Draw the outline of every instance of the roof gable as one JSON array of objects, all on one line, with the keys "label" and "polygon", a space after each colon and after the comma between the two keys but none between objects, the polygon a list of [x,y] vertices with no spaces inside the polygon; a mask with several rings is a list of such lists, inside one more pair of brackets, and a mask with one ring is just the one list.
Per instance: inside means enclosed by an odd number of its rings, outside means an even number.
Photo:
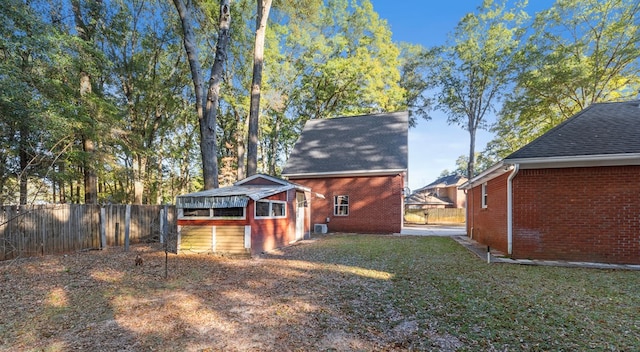
[{"label": "roof gable", "polygon": [[505,162],[523,159],[607,155],[630,154],[640,153],[640,109],[638,101],[629,101],[627,102],[603,103],[593,104],[505,158]]},{"label": "roof gable", "polygon": [[351,174],[405,170],[408,168],[408,144],[407,140],[408,130],[408,112],[398,112],[348,117],[308,120],[289,158],[283,171],[283,176],[341,174]]},{"label": "roof gable", "polygon": [[441,177],[437,179],[433,182],[423,187],[416,190],[415,192],[419,192],[424,190],[428,190],[437,188],[456,187],[466,182],[467,178],[461,175],[453,174],[454,175],[449,175]]},{"label": "roof gable", "polygon": [[275,177],[263,174],[256,174],[236,182],[234,185],[238,186],[241,185],[277,185],[286,186],[292,184],[285,180]]}]

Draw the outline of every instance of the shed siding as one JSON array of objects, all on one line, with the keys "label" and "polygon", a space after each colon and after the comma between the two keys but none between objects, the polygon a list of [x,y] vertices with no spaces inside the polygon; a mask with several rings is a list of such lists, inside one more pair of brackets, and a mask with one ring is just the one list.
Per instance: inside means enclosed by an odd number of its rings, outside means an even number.
[{"label": "shed siding", "polygon": [[246,254],[247,252],[244,245],[244,236],[245,226],[215,226],[215,251],[218,253],[241,254]]},{"label": "shed siding", "polygon": [[504,174],[487,182],[487,207],[482,209],[482,185],[478,184],[467,192],[467,234],[480,243],[497,249],[503,252],[507,253],[507,191],[506,189],[508,174]]},{"label": "shed siding", "polygon": [[[398,174],[385,176],[306,178],[291,178],[292,181],[312,189],[314,193],[322,194],[325,198],[313,197],[311,201],[311,224],[326,224],[326,218],[331,219],[327,225],[330,232],[379,233],[399,233],[402,227],[403,209],[402,193],[404,186],[404,174]],[[338,195],[349,195],[349,216],[333,216],[333,197]]]},{"label": "shed siding", "polygon": [[[295,240],[295,190],[291,190],[264,199],[267,200],[273,200],[286,201],[286,218],[264,219],[252,219],[251,252],[254,255],[276,248],[283,247]],[[252,202],[250,208],[252,218],[254,214],[254,203]]]},{"label": "shed siding", "polygon": [[600,167],[555,169],[521,170],[514,180],[514,225],[513,256],[517,258],[529,258],[612,263],[640,264],[640,166],[623,166],[619,167]]},{"label": "shed siding", "polygon": [[180,251],[191,252],[213,252],[214,250],[212,228],[211,226],[183,226],[180,230]]}]

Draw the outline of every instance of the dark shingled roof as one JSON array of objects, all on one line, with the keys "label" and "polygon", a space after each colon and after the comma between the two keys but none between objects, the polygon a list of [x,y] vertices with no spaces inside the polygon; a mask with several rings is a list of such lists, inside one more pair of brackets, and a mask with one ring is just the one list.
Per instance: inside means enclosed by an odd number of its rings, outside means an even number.
[{"label": "dark shingled roof", "polygon": [[408,112],[397,112],[368,115],[311,120],[307,121],[301,134],[282,172],[283,176],[343,173],[373,172],[395,170],[406,170],[408,166]]},{"label": "dark shingled roof", "polygon": [[439,188],[443,188],[449,186],[456,186],[465,182],[467,178],[461,175],[453,174],[445,176],[439,178],[433,182],[414,191],[417,192],[423,190]]},{"label": "dark shingled roof", "polygon": [[626,101],[628,102],[598,103],[592,105],[550,130],[546,133],[507,157],[505,161],[516,159],[581,156],[626,154],[633,153],[640,153],[640,101]]}]

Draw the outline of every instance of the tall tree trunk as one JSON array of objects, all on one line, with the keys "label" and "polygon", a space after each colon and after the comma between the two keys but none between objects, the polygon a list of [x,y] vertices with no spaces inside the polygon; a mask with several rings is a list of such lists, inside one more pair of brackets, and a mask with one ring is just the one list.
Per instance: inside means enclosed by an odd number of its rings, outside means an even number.
[{"label": "tall tree trunk", "polygon": [[30,163],[28,150],[29,138],[29,130],[26,124],[21,124],[20,130],[19,149],[19,162],[20,166],[19,181],[19,204],[23,205],[27,204],[28,180],[28,176],[29,174],[27,169]]},{"label": "tall tree trunk", "polygon": [[237,180],[241,180],[245,178],[246,174],[245,143],[245,135],[246,119],[242,119],[239,113],[235,112],[237,125],[236,134],[237,161]]},{"label": "tall tree trunk", "polygon": [[275,122],[274,120],[274,125],[270,140],[269,167],[269,175],[276,175],[276,171],[277,157],[279,149],[278,147],[279,143],[279,138],[281,126],[281,116],[279,112],[274,115]]},{"label": "tall tree trunk", "polygon": [[143,193],[144,189],[143,176],[146,170],[146,157],[142,156],[138,153],[134,153],[132,162],[133,170],[134,196],[133,204],[143,204]]},{"label": "tall tree trunk", "polygon": [[[83,148],[85,155],[83,163],[84,175],[85,199],[85,204],[93,204],[97,203],[97,178],[95,168],[96,152],[94,142],[91,136],[94,129],[92,118],[89,126],[84,126],[85,130],[81,133]],[[87,44],[91,44],[94,39],[95,30],[99,15],[99,11],[102,1],[97,0],[89,7],[88,14],[89,20],[85,22],[82,15],[81,4],[79,0],[72,0],[71,3],[78,37]],[[91,81],[90,74],[83,69],[80,73],[80,100],[82,104],[87,104],[84,98],[92,92]],[[93,113],[92,109],[88,109],[89,113]]]},{"label": "tall tree trunk", "polygon": [[[66,186],[64,179],[64,176],[63,177],[59,182],[59,193],[60,203],[64,204],[67,203]],[[66,168],[64,162],[59,163],[59,170],[60,174],[65,176]]]},{"label": "tall tree trunk", "polygon": [[257,161],[259,114],[259,109],[261,90],[262,72],[264,61],[264,40],[266,32],[266,26],[271,6],[272,0],[257,0],[257,8],[256,31],[254,47],[254,53],[253,74],[251,91],[247,151],[247,176],[251,176],[257,174]]},{"label": "tall tree trunk", "polygon": [[[96,153],[94,141],[88,134],[93,131],[86,131],[83,133],[82,140],[83,148],[85,155],[83,166],[84,170],[85,204],[93,204],[97,203],[97,178],[95,168],[95,155]],[[80,92],[81,100],[86,97],[86,95],[92,93],[91,83],[89,74],[85,72],[81,72],[80,83]]]},{"label": "tall tree trunk", "polygon": [[469,127],[470,141],[469,157],[468,162],[467,177],[470,181],[474,175],[475,171],[475,144],[477,128],[474,128],[471,122],[472,119],[470,119]]},{"label": "tall tree trunk", "polygon": [[220,87],[222,80],[223,66],[227,56],[227,49],[230,38],[229,30],[231,21],[230,10],[230,0],[220,0],[220,17],[218,39],[214,63],[212,68],[206,98],[203,89],[204,81],[197,53],[195,34],[192,24],[193,19],[190,11],[183,0],[173,0],[175,6],[180,17],[183,30],[183,41],[189,63],[196,96],[196,108],[199,120],[204,183],[205,189],[218,188],[218,171],[216,126]]}]

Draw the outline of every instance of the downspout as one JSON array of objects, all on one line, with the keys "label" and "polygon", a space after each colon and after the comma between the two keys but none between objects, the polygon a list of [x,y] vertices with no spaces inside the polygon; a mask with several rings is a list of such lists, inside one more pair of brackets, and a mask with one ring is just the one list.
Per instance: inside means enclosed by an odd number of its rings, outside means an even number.
[{"label": "downspout", "polygon": [[512,255],[513,235],[513,193],[512,180],[517,174],[519,170],[519,164],[514,164],[512,171],[507,180],[507,243],[508,255]]},{"label": "downspout", "polygon": [[[307,238],[305,239],[311,239],[312,228],[311,221],[311,208],[312,192],[310,189],[309,194],[309,198],[306,204],[308,207],[309,216],[308,217],[308,226],[309,230],[307,234],[306,232],[305,234]],[[307,209],[305,206],[305,217],[307,214]],[[305,193],[305,197],[306,199],[306,195]]]}]

